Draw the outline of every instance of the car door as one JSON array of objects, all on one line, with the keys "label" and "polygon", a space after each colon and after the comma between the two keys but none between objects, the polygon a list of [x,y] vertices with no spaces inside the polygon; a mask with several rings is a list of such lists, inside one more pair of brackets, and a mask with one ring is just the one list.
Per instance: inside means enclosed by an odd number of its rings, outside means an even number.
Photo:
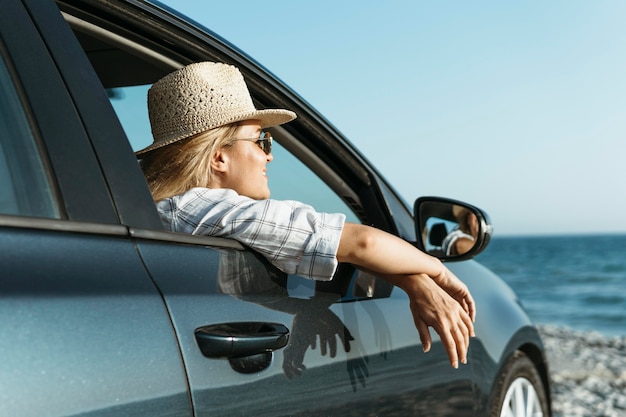
[{"label": "car door", "polygon": [[[394,415],[426,414],[431,415],[473,415],[470,367],[452,370],[440,344],[436,342],[431,353],[423,354],[408,306],[408,300],[404,293],[378,278],[342,264],[331,283],[314,282],[301,277],[281,273],[259,256],[235,243],[225,249],[223,239],[178,236],[169,233],[157,234],[153,232],[137,243],[139,251],[165,298],[179,337],[189,377],[195,412],[199,415],[360,415],[372,412]],[[350,214],[349,206],[339,207],[338,197],[311,174],[304,176],[305,168],[293,157],[286,163],[316,199]],[[285,345],[275,344],[280,335],[276,328],[287,328],[290,337]],[[219,338],[233,340],[225,352],[216,352],[224,341]],[[277,155],[286,159],[285,150],[276,150]]]},{"label": "car door", "polygon": [[[97,79],[53,2],[5,0],[0,4],[0,355],[0,416],[102,416],[106,415],[155,416],[192,415],[186,378],[176,338],[164,304],[138,256],[126,226],[121,225],[89,135],[94,129],[92,109],[81,107],[91,101],[90,91],[108,105],[104,91],[90,89]],[[105,133],[115,142],[114,129]],[[77,90],[83,90],[83,98],[78,98]]]},{"label": "car door", "polygon": [[[448,364],[447,357],[437,342],[429,355],[422,352],[405,294],[378,278],[342,264],[332,282],[323,283],[280,272],[258,255],[235,244],[226,248],[222,239],[196,237],[152,232],[138,242],[138,248],[155,281],[163,293],[176,328],[187,368],[196,415],[359,415],[374,412],[390,415],[426,414],[431,415],[471,415],[473,411],[470,368],[454,370]],[[288,340],[281,339],[280,329],[288,330]]]}]

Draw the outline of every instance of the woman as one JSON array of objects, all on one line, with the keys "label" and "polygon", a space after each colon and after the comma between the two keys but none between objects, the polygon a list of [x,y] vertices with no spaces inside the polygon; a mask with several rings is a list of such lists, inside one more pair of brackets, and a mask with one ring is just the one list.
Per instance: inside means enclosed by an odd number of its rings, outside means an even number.
[{"label": "woman", "polygon": [[286,273],[296,274],[319,280],[331,280],[339,262],[350,263],[382,278],[403,289],[409,295],[411,311],[425,351],[430,350],[432,341],[427,326],[432,326],[439,335],[453,367],[457,368],[459,362],[466,363],[469,338],[474,335],[475,305],[468,288],[437,259],[423,253],[410,244],[390,234],[368,226],[346,222],[343,214],[318,213],[312,207],[298,202],[271,200],[265,166],[273,160],[271,149],[272,138],[262,130],[288,122],[297,117],[292,111],[277,109],[259,110],[255,108],[242,75],[236,67],[219,63],[203,62],[189,65],[166,76],[154,84],[148,92],[148,105],[154,143],[137,153],[164,225],[170,231],[232,238],[264,255],[271,263]]}]

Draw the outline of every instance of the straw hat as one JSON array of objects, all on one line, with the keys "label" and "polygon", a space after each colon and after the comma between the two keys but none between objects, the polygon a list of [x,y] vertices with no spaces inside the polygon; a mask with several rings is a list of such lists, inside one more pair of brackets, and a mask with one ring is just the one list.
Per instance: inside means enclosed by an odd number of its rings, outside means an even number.
[{"label": "straw hat", "polygon": [[136,152],[137,156],[205,131],[235,122],[254,119],[259,120],[262,128],[280,125],[295,119],[297,114],[289,110],[277,109],[256,110],[242,75],[236,67],[221,63],[201,62],[188,65],[167,75],[155,83],[148,91],[148,108],[154,143],[147,147]]}]

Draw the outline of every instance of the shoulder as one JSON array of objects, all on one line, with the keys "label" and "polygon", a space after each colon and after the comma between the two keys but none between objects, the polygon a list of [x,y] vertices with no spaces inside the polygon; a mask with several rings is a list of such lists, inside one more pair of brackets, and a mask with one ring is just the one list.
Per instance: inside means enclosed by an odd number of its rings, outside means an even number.
[{"label": "shoulder", "polygon": [[238,195],[234,190],[228,189],[217,189],[199,188],[193,188],[182,194],[163,199],[156,203],[157,207],[160,211],[165,210],[169,211],[177,209],[184,209],[188,207],[208,205],[229,201],[242,201],[251,200],[246,197]]},{"label": "shoulder", "polygon": [[179,232],[194,233],[195,229],[202,223],[207,221],[208,217],[227,210],[240,204],[248,200],[246,197],[240,196],[232,190],[226,189],[193,188],[182,194],[163,199],[156,203],[157,210],[163,223],[169,230]]},{"label": "shoulder", "polygon": [[288,200],[256,200],[249,197],[240,195],[232,189],[214,189],[197,187],[189,190],[182,194],[170,197],[157,202],[157,209],[162,217],[174,222],[181,220],[194,225],[215,216],[223,221],[234,217],[241,221],[245,219],[264,218],[288,219],[312,213],[316,213],[313,207],[296,201]]},{"label": "shoulder", "polygon": [[198,199],[205,200],[218,200],[238,198],[243,199],[247,199],[247,197],[241,196],[231,189],[216,189],[197,187],[189,190],[182,194],[170,198],[170,199],[180,203]]}]

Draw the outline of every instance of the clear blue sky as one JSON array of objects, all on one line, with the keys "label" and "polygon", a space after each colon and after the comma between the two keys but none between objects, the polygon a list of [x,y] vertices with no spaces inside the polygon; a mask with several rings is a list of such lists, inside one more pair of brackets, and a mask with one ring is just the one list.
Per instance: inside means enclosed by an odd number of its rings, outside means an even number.
[{"label": "clear blue sky", "polygon": [[515,1],[326,1],[226,1],[170,0],[164,2],[234,43],[293,88],[344,133],[389,180],[410,204],[419,195],[437,195],[460,199],[482,207],[490,214],[497,234],[555,234],[585,232],[626,232],[626,1]]}]

